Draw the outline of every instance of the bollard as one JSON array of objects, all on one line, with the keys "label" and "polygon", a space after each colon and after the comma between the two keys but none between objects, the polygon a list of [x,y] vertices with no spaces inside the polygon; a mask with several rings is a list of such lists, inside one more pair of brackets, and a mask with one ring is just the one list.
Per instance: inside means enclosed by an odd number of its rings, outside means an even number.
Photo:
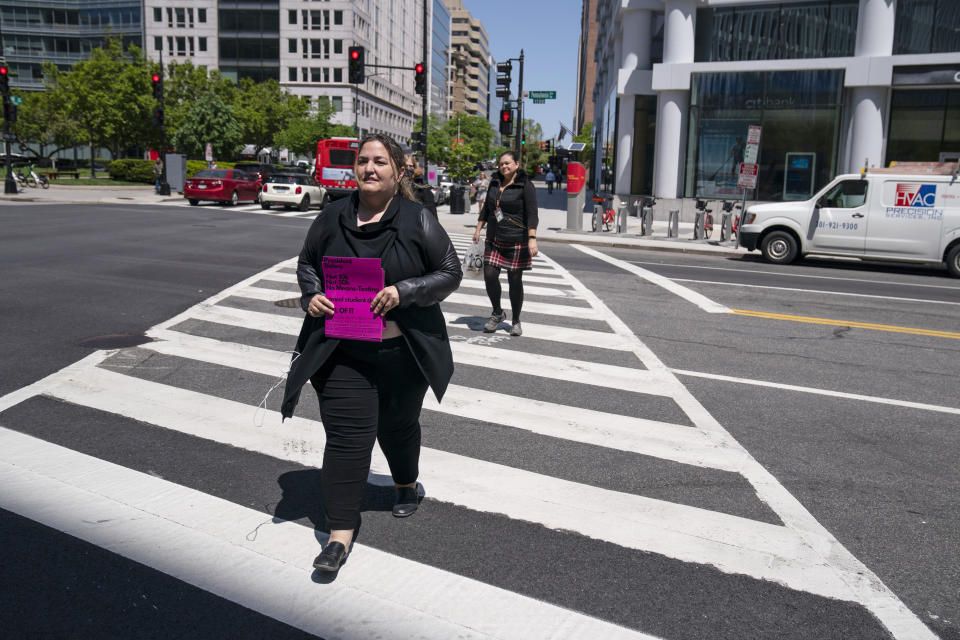
[{"label": "bollard", "polygon": [[726,212],[722,214],[721,230],[721,234],[720,238],[721,242],[728,241],[732,236],[732,213]]},{"label": "bollard", "polygon": [[668,238],[678,238],[679,217],[680,211],[678,210],[669,210],[668,217]]},{"label": "bollard", "polygon": [[603,208],[601,204],[595,204],[593,213],[592,218],[592,232],[600,232],[602,228],[602,224]]},{"label": "bollard", "polygon": [[626,205],[621,205],[618,212],[617,223],[617,234],[623,234],[627,233],[628,209]]},{"label": "bollard", "polygon": [[653,207],[648,205],[642,208],[641,229],[641,235],[646,236],[653,234]]}]

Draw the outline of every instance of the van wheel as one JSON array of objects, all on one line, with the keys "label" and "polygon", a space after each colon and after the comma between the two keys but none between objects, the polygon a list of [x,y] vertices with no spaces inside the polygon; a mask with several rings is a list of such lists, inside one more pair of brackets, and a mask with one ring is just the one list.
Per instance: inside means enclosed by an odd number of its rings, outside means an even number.
[{"label": "van wheel", "polygon": [[765,236],[762,242],[761,251],[765,259],[772,263],[779,264],[788,264],[793,262],[797,258],[798,250],[797,242],[793,236],[789,233],[784,231],[773,231]]},{"label": "van wheel", "polygon": [[949,273],[955,277],[960,277],[960,244],[957,244],[950,249],[947,254],[946,263]]}]

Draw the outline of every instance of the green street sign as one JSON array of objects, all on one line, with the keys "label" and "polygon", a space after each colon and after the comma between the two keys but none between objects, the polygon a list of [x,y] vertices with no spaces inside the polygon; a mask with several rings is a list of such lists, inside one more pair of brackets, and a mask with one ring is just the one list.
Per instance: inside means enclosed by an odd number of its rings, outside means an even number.
[{"label": "green street sign", "polygon": [[17,105],[17,106],[21,105],[23,101],[22,97],[18,96],[10,96],[9,100],[13,105]]},{"label": "green street sign", "polygon": [[530,99],[538,100],[551,99],[556,99],[556,91],[529,91],[528,94]]}]

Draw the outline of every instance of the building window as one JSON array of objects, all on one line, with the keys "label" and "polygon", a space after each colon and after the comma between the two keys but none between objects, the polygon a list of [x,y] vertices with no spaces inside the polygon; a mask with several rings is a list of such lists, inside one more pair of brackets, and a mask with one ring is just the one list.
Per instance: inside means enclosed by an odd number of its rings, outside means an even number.
[{"label": "building window", "polygon": [[944,89],[923,90],[913,89],[896,90],[892,92],[887,150],[887,161],[938,161],[942,152],[960,153],[960,89]]},{"label": "building window", "polygon": [[189,52],[191,56],[195,56],[195,42],[194,37],[190,36],[192,37],[188,37]]},{"label": "building window", "polygon": [[336,10],[333,12],[334,24],[337,25],[343,25],[343,10]]},{"label": "building window", "polygon": [[333,40],[333,50],[334,54],[343,54],[343,41],[339,39]]},{"label": "building window", "polygon": [[302,82],[308,82],[309,75],[309,71],[307,67],[302,67],[301,70],[301,78]]},{"label": "building window", "polygon": [[696,20],[695,62],[841,57],[854,55],[858,14],[858,0],[821,0],[800,4],[779,4],[698,9]]},{"label": "building window", "polygon": [[323,10],[323,30],[330,30],[330,10]]},{"label": "building window", "polygon": [[160,36],[155,36],[154,39],[154,50],[159,52],[162,51],[163,44],[162,43],[162,37]]},{"label": "building window", "polygon": [[687,197],[736,198],[742,192],[737,186],[738,163],[742,162],[749,125],[763,126],[763,138],[757,163],[759,167],[756,200],[783,200],[786,155],[793,153],[815,153],[815,189],[821,188],[835,175],[841,116],[843,70],[805,70],[800,71],[708,73],[692,74],[691,100],[685,189]]},{"label": "building window", "polygon": [[186,13],[184,8],[175,8],[176,22],[176,27],[182,28],[186,26]]},{"label": "building window", "polygon": [[342,69],[343,68],[334,68],[334,72],[333,76],[334,82],[338,83],[343,82]]},{"label": "building window", "polygon": [[956,52],[960,51],[960,4],[953,0],[899,0],[897,4],[895,22],[893,54],[919,54]]},{"label": "building window", "polygon": [[323,59],[330,59],[330,39],[323,39]]},{"label": "building window", "polygon": [[322,81],[321,74],[321,69],[317,68],[310,68],[310,81],[318,83]]},{"label": "building window", "polygon": [[167,41],[169,54],[173,56],[174,46],[174,40],[172,36],[167,36]]},{"label": "building window", "polygon": [[323,68],[323,82],[328,83],[330,82],[330,69],[328,68]]},{"label": "building window", "polygon": [[333,109],[337,112],[341,112],[343,109],[343,98],[339,96],[334,96],[331,102]]},{"label": "building window", "polygon": [[322,48],[320,39],[310,39],[311,49],[311,57],[317,59],[322,58]]},{"label": "building window", "polygon": [[198,38],[198,48],[200,52],[206,52],[207,50],[207,38],[205,37],[202,37]]},{"label": "building window", "polygon": [[172,28],[173,26],[173,10],[171,7],[167,7],[166,14],[167,12],[167,17],[168,27]]},{"label": "building window", "polygon": [[297,69],[294,67],[292,67],[288,69],[288,80],[291,82],[296,82],[297,78]]},{"label": "building window", "polygon": [[194,23],[194,10],[191,6],[191,8],[187,8],[187,15],[189,27],[192,28],[195,26]]},{"label": "building window", "polygon": [[309,54],[308,41],[307,39],[301,39],[301,50],[303,58],[308,58]]},{"label": "building window", "polygon": [[153,7],[153,22],[162,22],[162,7]]},{"label": "building window", "polygon": [[314,30],[321,30],[323,21],[321,11],[310,11],[310,28]]},{"label": "building window", "polygon": [[206,23],[206,9],[204,8],[200,8],[198,9],[197,10],[197,18],[199,23]]},{"label": "building window", "polygon": [[296,53],[297,51],[297,40],[295,39],[288,39],[288,52],[291,53]]},{"label": "building window", "polygon": [[297,10],[288,10],[288,24],[293,25],[297,24]]},{"label": "building window", "polygon": [[177,56],[186,56],[186,37],[176,37],[177,49]]}]

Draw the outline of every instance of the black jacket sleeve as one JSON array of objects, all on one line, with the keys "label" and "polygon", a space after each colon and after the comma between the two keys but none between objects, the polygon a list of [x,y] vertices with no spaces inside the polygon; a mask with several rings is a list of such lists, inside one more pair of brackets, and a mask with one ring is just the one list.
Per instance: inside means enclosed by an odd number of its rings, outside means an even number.
[{"label": "black jacket sleeve", "polygon": [[318,238],[320,231],[319,216],[309,230],[303,247],[299,255],[297,269],[297,277],[301,292],[300,306],[306,313],[310,301],[315,294],[324,294],[323,283],[315,265],[319,264],[319,258],[317,254]]},{"label": "black jacket sleeve", "polygon": [[425,207],[421,212],[421,224],[424,236],[425,275],[405,279],[395,283],[399,296],[399,307],[420,306],[430,306],[438,303],[459,287],[462,277],[462,270],[458,256],[445,230]]},{"label": "black jacket sleeve", "polygon": [[525,180],[523,197],[524,199],[524,211],[526,218],[526,226],[530,229],[536,230],[538,225],[538,208],[536,196],[536,191],[532,180]]}]

